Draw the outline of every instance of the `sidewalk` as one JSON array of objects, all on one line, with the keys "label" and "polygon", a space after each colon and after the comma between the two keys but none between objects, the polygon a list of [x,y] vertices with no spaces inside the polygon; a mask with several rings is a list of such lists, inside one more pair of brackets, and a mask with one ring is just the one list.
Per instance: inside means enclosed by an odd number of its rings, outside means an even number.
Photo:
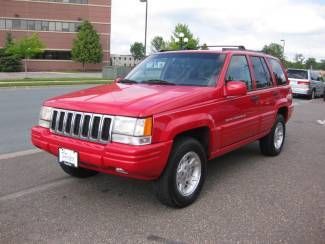
[{"label": "sidewalk", "polygon": [[[84,72],[86,73],[78,72],[74,73],[56,72],[28,72],[27,75],[28,78],[36,79],[43,78],[98,78],[102,79],[102,73],[100,72]],[[0,72],[0,80],[15,80],[24,79],[25,77],[25,73],[23,72]]]}]

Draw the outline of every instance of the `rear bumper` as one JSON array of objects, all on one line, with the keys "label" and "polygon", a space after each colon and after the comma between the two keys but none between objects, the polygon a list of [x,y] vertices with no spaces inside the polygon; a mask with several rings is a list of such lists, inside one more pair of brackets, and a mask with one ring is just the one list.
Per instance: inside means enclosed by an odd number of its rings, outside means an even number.
[{"label": "rear bumper", "polygon": [[308,88],[300,88],[294,87],[292,88],[292,92],[293,94],[302,95],[309,95],[311,94],[311,90],[307,87]]},{"label": "rear bumper", "polygon": [[[150,180],[157,179],[161,174],[165,168],[172,145],[172,141],[165,142],[142,146],[133,146],[116,143],[109,143],[105,145],[75,139],[53,134],[46,128],[36,126],[32,128],[31,135],[32,143],[37,147],[57,156],[58,154],[59,148],[65,148],[78,152],[80,167],[83,167],[105,173],[146,180]],[[115,170],[118,168],[123,169],[127,173],[120,173]]]}]

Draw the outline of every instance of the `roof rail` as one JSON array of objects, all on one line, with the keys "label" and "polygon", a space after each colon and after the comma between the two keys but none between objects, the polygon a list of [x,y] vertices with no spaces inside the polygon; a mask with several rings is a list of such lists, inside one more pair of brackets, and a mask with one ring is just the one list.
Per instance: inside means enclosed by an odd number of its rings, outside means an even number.
[{"label": "roof rail", "polygon": [[245,46],[241,45],[205,45],[197,47],[200,49],[205,48],[210,48],[217,47],[222,48],[223,51],[228,50],[232,50],[236,49],[237,50],[246,50]]}]

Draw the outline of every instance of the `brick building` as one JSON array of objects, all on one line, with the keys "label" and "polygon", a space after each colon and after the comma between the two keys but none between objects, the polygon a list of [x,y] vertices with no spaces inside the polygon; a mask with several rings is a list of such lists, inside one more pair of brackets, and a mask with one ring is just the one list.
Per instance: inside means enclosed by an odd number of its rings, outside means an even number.
[{"label": "brick building", "polygon": [[91,22],[99,34],[104,54],[103,60],[103,64],[87,65],[87,68],[92,70],[99,69],[110,60],[110,56],[111,10],[111,0],[0,0],[0,47],[4,46],[5,37],[7,32],[11,32],[14,38],[18,39],[32,33],[38,33],[40,38],[46,46],[44,53],[36,59],[30,60],[28,66],[31,71],[58,70],[77,70],[82,69],[82,65],[71,60],[71,54],[72,42],[75,37],[78,26],[83,20],[87,20]]}]

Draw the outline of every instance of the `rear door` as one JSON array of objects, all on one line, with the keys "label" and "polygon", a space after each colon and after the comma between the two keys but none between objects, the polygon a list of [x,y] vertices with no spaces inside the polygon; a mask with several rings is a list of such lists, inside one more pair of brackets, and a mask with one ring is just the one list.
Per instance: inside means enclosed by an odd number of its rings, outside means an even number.
[{"label": "rear door", "polygon": [[235,97],[225,97],[225,101],[222,101],[221,108],[218,112],[218,118],[222,120],[220,142],[221,147],[225,147],[241,141],[253,136],[259,132],[259,112],[258,105],[259,101],[257,96],[254,93],[254,88],[252,84],[252,78],[250,72],[248,60],[246,55],[233,55],[230,60],[225,80],[225,84],[230,81],[241,81],[246,84],[248,91],[247,95]]},{"label": "rear door", "polygon": [[264,57],[260,56],[251,56],[250,59],[252,67],[253,78],[256,89],[256,94],[259,98],[259,109],[261,118],[260,127],[260,133],[264,132],[270,129],[274,123],[275,113],[274,106],[275,108],[275,102],[278,98],[280,94],[279,93],[273,81],[271,73],[266,61]]},{"label": "rear door", "polygon": [[310,72],[311,80],[311,84],[312,84],[311,86],[314,90],[315,88],[316,95],[319,96],[323,93],[323,84],[322,77],[319,71],[315,71],[311,70]]}]

